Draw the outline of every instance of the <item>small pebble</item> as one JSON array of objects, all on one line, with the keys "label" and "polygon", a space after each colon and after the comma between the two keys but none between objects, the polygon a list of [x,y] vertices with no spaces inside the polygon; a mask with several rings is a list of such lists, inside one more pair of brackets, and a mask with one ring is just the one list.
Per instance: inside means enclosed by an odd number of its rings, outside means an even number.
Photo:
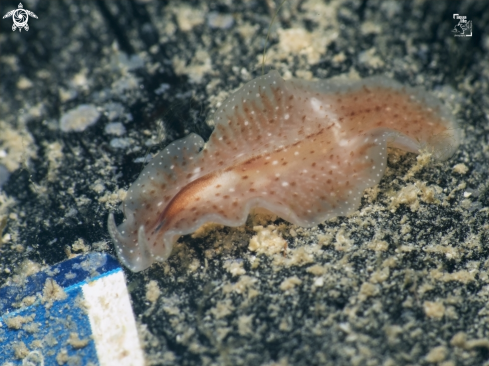
[{"label": "small pebble", "polygon": [[211,12],[208,14],[207,21],[208,25],[212,28],[228,29],[232,27],[234,23],[234,20],[231,14],[223,14],[216,12]]},{"label": "small pebble", "polygon": [[61,117],[60,123],[60,127],[62,131],[66,132],[70,132],[74,131],[79,132],[84,131],[88,127],[96,123],[99,118],[100,114],[96,107],[90,104],[83,104],[74,109],[70,110]]},{"label": "small pebble", "polygon": [[106,125],[104,131],[105,129],[105,133],[110,134],[110,135],[121,136],[125,134],[126,132],[126,130],[124,126],[121,122],[114,122]]},{"label": "small pebble", "polygon": [[128,138],[115,138],[110,141],[110,146],[114,148],[126,148],[130,146],[132,142],[132,139]]}]

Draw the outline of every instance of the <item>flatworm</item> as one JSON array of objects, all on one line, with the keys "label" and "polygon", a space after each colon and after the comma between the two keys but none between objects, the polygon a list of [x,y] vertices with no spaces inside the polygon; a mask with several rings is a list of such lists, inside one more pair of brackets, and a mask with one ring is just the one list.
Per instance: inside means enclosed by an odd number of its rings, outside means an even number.
[{"label": "flatworm", "polygon": [[428,148],[435,158],[442,160],[450,157],[458,146],[460,139],[456,122],[446,108],[433,96],[416,88],[406,87],[384,77],[373,77],[357,81],[331,80],[318,81],[284,80],[274,71],[249,82],[225,100],[213,116],[216,126],[207,143],[194,133],[172,143],[154,157],[129,189],[121,208],[126,220],[117,227],[112,213],[108,219],[108,230],[115,244],[120,261],[133,271],[140,271],[150,266],[153,262],[167,260],[178,237],[193,232],[205,223],[211,222],[229,226],[244,225],[251,208],[265,208],[287,221],[303,227],[311,227],[336,216],[349,214],[359,207],[363,190],[380,182],[386,168],[387,147],[391,146],[415,153]]}]

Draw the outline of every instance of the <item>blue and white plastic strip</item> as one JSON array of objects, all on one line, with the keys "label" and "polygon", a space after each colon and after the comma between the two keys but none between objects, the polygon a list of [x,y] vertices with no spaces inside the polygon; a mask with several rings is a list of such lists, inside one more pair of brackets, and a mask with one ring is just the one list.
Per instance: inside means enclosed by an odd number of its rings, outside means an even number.
[{"label": "blue and white plastic strip", "polygon": [[57,365],[70,364],[112,366],[135,366],[144,365],[144,358],[140,343],[123,272],[117,261],[111,256],[101,253],[91,253],[70,259],[23,279],[19,276],[21,284],[0,288],[0,365]]}]

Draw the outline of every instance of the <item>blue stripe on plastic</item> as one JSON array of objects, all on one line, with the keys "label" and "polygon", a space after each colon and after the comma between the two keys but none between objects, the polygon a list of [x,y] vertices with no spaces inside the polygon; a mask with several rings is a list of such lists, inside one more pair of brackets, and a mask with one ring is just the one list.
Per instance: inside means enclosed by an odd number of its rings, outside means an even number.
[{"label": "blue stripe on plastic", "polygon": [[[122,270],[115,258],[103,253],[91,253],[86,255],[82,255],[60,263],[27,278],[25,284],[17,286],[8,286],[0,289],[0,366],[9,361],[12,365],[21,365],[28,361],[35,365],[57,365],[61,363],[85,365],[90,364],[99,365],[94,342],[91,337],[92,333],[87,313],[83,306],[83,295],[81,286]],[[40,298],[47,279],[53,279],[58,285],[62,287],[67,295],[66,299],[53,302],[50,308],[41,303]],[[5,321],[15,316],[34,317],[32,321],[27,322],[19,329],[7,328]],[[21,302],[23,297],[37,295],[37,300],[30,306],[16,309],[15,304]],[[79,339],[88,341],[85,346],[77,348],[68,343],[71,333],[75,333]],[[20,352],[23,348],[24,353]]]},{"label": "blue stripe on plastic", "polygon": [[104,253],[91,253],[86,255],[81,255],[55,265],[43,271],[41,271],[29,277],[23,286],[8,286],[0,289],[0,315],[15,309],[14,305],[18,300],[15,298],[21,298],[41,292],[45,284],[46,278],[53,278],[63,289],[84,281],[88,281],[100,275],[116,269],[120,269],[120,266],[116,259],[111,256]]}]

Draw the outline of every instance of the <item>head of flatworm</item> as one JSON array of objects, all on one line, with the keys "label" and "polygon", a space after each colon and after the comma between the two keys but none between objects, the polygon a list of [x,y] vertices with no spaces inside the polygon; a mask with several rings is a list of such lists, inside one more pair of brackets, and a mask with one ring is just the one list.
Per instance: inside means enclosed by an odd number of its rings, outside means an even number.
[{"label": "head of flatworm", "polygon": [[165,259],[170,255],[173,244],[177,239],[179,235],[167,235],[163,224],[168,220],[168,204],[180,190],[180,184],[186,185],[197,177],[200,169],[196,167],[191,171],[187,171],[191,167],[196,166],[195,158],[205,143],[200,136],[192,133],[180,140],[175,141],[155,155],[129,189],[125,199],[121,205],[125,218],[124,222],[117,227],[112,212],[109,216],[108,223],[108,230],[116,246],[117,254],[122,263],[133,271],[139,271],[146,268],[155,261],[160,261]]},{"label": "head of flatworm", "polygon": [[357,81],[339,80],[310,81],[282,79],[277,72],[272,72],[249,82],[223,102],[213,117],[216,126],[207,144],[197,135],[191,134],[171,144],[153,158],[130,188],[121,208],[126,220],[117,227],[113,215],[109,214],[108,227],[121,261],[133,271],[143,270],[156,261],[165,260],[170,254],[174,243],[180,235],[192,233],[203,224],[212,222],[228,226],[243,225],[251,209],[258,207],[267,209],[285,220],[300,226],[313,226],[336,216],[346,215],[358,209],[364,189],[378,184],[386,169],[387,147],[392,146],[416,153],[423,149],[429,149],[435,158],[442,160],[450,157],[458,146],[460,138],[456,122],[444,105],[428,93],[382,77],[375,77]]}]

